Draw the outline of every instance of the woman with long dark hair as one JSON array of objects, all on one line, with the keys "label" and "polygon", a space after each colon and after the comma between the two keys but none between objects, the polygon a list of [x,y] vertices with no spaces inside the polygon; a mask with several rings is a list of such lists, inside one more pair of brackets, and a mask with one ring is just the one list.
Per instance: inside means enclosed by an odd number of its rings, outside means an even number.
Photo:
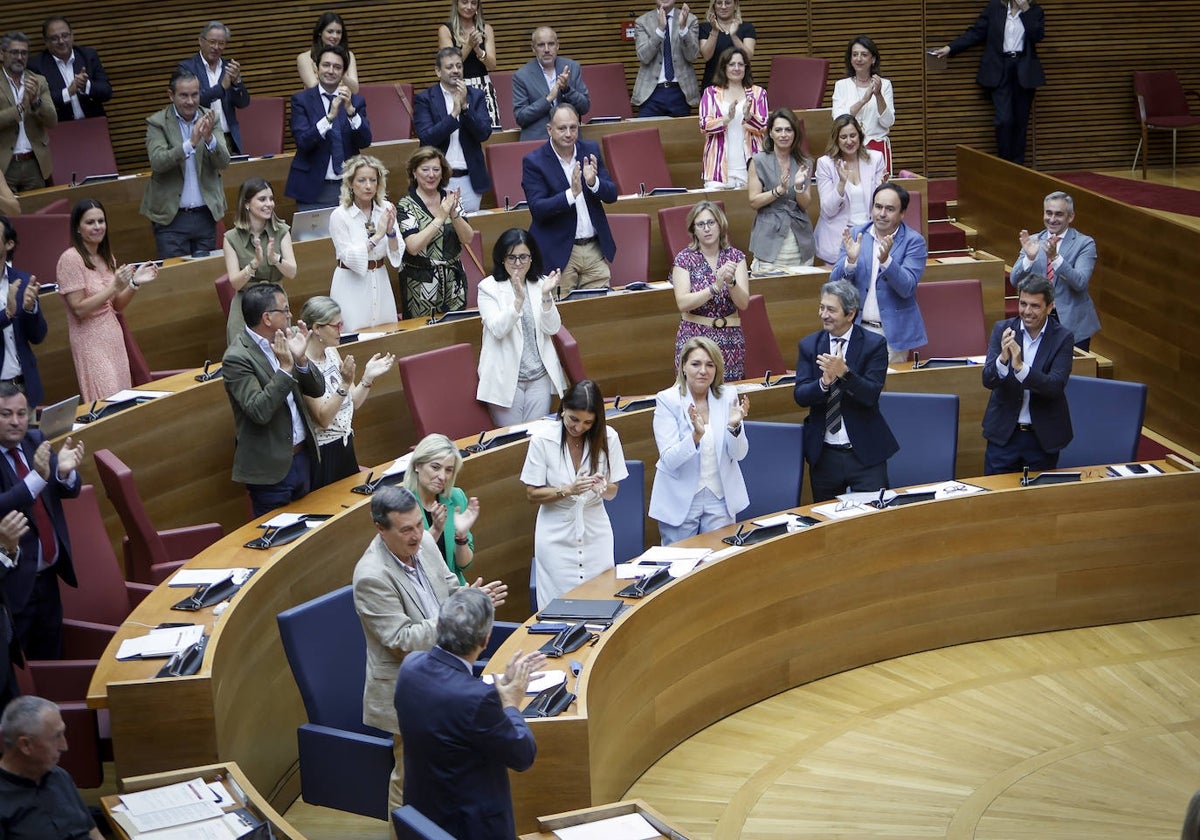
[{"label": "woman with long dark hair", "polygon": [[357,93],[359,88],[356,59],[354,53],[349,50],[349,35],[344,21],[341,16],[333,12],[326,12],[321,15],[313,29],[311,48],[298,54],[296,61],[298,73],[305,88],[315,87],[319,81],[317,68],[322,47],[340,45],[345,49],[348,57],[342,80],[353,93]]},{"label": "woman with long dark hair", "polygon": [[753,157],[748,171],[747,194],[750,205],[757,213],[752,226],[749,247],[755,257],[750,270],[756,273],[788,270],[794,266],[811,265],[815,253],[812,226],[808,211],[812,197],[809,180],[813,164],[803,153],[804,133],[791,108],[778,108],[768,118],[764,150]]}]

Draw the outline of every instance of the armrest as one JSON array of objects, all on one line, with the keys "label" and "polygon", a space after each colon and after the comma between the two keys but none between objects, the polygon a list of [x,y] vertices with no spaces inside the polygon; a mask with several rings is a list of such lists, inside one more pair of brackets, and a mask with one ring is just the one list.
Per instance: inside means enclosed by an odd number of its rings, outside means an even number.
[{"label": "armrest", "polygon": [[125,584],[129,605],[131,611],[144,600],[147,595],[156,589],[156,585],[135,582],[126,580]]},{"label": "armrest", "polygon": [[225,536],[221,525],[217,523],[208,523],[200,525],[196,525],[167,530],[159,531],[159,536],[162,540],[171,561],[187,561]]},{"label": "armrest", "polygon": [[[116,626],[72,619],[64,619],[62,627],[63,655],[71,659],[97,659],[101,657],[117,630]],[[79,698],[87,696],[85,691]]]},{"label": "armrest", "polygon": [[26,662],[26,669],[30,672],[38,695],[55,702],[70,701],[84,701],[97,663],[96,659],[78,659],[76,660],[35,660]]}]

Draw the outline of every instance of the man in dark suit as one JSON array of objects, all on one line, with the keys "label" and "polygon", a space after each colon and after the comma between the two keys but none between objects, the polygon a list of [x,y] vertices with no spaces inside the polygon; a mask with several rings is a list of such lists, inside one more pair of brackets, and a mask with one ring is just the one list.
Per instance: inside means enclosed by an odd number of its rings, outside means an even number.
[{"label": "man in dark suit", "polygon": [[28,429],[29,407],[25,396],[12,384],[0,383],[0,510],[0,517],[15,509],[25,514],[31,526],[20,542],[20,562],[4,579],[6,600],[14,615],[16,635],[26,656],[31,659],[55,659],[61,656],[62,607],[58,586],[58,577],[71,586],[77,586],[71,555],[71,547],[61,500],[78,496],[81,484],[78,469],[84,455],[84,444],[68,437],[56,455],[40,431]]},{"label": "man in dark suit", "polygon": [[401,666],[395,690],[395,707],[404,744],[404,801],[412,805],[454,837],[493,840],[510,840],[516,836],[507,769],[523,771],[531,767],[537,752],[533,735],[519,711],[531,674],[545,659],[539,652],[516,654],[491,687],[472,676],[472,665],[486,646],[493,625],[494,607],[487,593],[477,588],[462,588],[443,603],[437,619],[437,645],[431,650],[409,654]]},{"label": "man in dark suit", "polygon": [[460,191],[460,208],[467,213],[479,210],[481,196],[490,189],[491,183],[486,167],[482,144],[490,136],[492,129],[483,91],[473,88],[468,88],[463,81],[462,57],[457,47],[446,47],[437,52],[435,65],[439,83],[414,96],[414,130],[421,145],[435,146],[444,153],[451,168],[451,178],[446,189]]},{"label": "man in dark suit", "polygon": [[297,149],[290,170],[284,194],[296,199],[298,212],[335,206],[339,203],[343,163],[371,144],[372,137],[364,98],[352,92],[343,82],[344,71],[348,62],[346,50],[339,45],[325,45],[318,57],[318,85],[292,95],[290,126]]},{"label": "man in dark suit", "polygon": [[982,42],[984,46],[976,82],[990,92],[994,108],[994,122],[998,154],[1002,158],[1021,165],[1025,164],[1026,137],[1030,111],[1037,88],[1046,85],[1046,78],[1036,50],[1036,43],[1044,38],[1044,11],[1034,0],[988,0],[987,5],[973,24],[950,44],[934,50],[934,54],[941,58],[955,55]]},{"label": "man in dark suit", "polygon": [[610,280],[609,262],[615,257],[616,248],[602,202],[613,203],[617,198],[617,189],[602,160],[598,144],[578,139],[579,117],[572,105],[560,104],[554,109],[548,127],[550,141],[524,157],[522,185],[532,218],[530,230],[542,253],[545,272],[562,269],[562,289],[608,286]]},{"label": "man in dark suit", "polygon": [[48,327],[39,302],[39,284],[37,279],[12,267],[11,262],[16,250],[18,239],[17,232],[8,217],[0,215],[0,300],[6,304],[0,315],[0,382],[12,383],[25,393],[29,404],[34,407],[41,403],[44,395],[37,364],[31,345],[41,343],[46,336]]},{"label": "man in dark suit", "polygon": [[873,492],[888,486],[887,461],[900,448],[878,407],[878,398],[883,387],[887,368],[887,344],[883,338],[854,323],[859,305],[857,289],[846,280],[834,280],[822,286],[819,312],[823,329],[800,340],[794,398],[797,404],[810,409],[805,421],[803,446],[805,458],[809,463],[813,499],[817,502],[829,500],[848,490],[859,492]]},{"label": "man in dark suit", "polygon": [[1019,288],[1019,317],[998,322],[993,329],[982,377],[983,384],[991,393],[983,420],[983,433],[988,442],[985,453],[985,474],[1015,472],[1027,467],[1033,470],[1055,469],[1059,453],[1071,441],[1073,434],[1065,388],[1071,372],[1074,340],[1071,331],[1049,316],[1054,307],[1054,287],[1045,277],[1028,277]]},{"label": "man in dark suit", "polygon": [[231,36],[230,30],[220,21],[210,21],[201,32],[199,39],[199,52],[180,62],[177,69],[195,75],[200,81],[200,104],[214,113],[218,130],[225,136],[226,144],[233,154],[242,151],[240,130],[236,113],[236,109],[248,107],[251,95],[243,82],[239,62],[221,57]]},{"label": "man in dark suit", "polygon": [[249,286],[244,292],[241,307],[247,327],[229,344],[222,362],[223,379],[233,412],[237,435],[232,480],[246,484],[255,518],[306,495],[311,487],[311,459],[318,458],[315,429],[302,397],[321,397],[326,385],[315,365],[309,364],[305,351],[309,331],[303,321],[292,327],[287,295],[279,284],[262,283]]},{"label": "man in dark suit", "polygon": [[534,30],[532,36],[532,48],[535,58],[514,72],[512,77],[514,118],[521,128],[520,141],[540,140],[556,105],[565,103],[573,106],[579,116],[587,114],[590,108],[589,92],[582,76],[582,68],[576,60],[558,57],[559,41],[553,28],[543,26]]},{"label": "man in dark suit", "polygon": [[8,605],[3,582],[19,563],[20,553],[20,541],[30,529],[27,517],[18,510],[12,510],[0,518],[0,709],[4,708],[10,700],[20,694],[13,666],[24,662],[15,630],[13,616]]},{"label": "man in dark suit", "polygon": [[74,45],[71,27],[66,18],[55,14],[44,21],[42,30],[45,48],[31,64],[34,70],[46,78],[59,121],[65,121],[105,116],[103,103],[112,98],[113,91],[96,49]]}]

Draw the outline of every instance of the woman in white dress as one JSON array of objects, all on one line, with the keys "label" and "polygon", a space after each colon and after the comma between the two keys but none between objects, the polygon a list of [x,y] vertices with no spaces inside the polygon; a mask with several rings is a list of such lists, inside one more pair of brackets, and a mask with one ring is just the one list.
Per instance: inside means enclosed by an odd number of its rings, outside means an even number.
[{"label": "woman in white dress", "polygon": [[531,432],[528,451],[520,479],[525,484],[529,501],[540,506],[535,527],[534,578],[539,610],[557,597],[614,565],[613,532],[603,501],[615,497],[619,482],[628,476],[619,436],[605,424],[605,407],[598,384],[586,379],[572,385],[562,399],[558,422],[539,423]]},{"label": "woman in white dress", "polygon": [[863,131],[868,147],[884,154],[885,165],[884,180],[891,179],[892,157],[889,132],[895,121],[892,83],[879,75],[880,53],[873,41],[865,35],[859,35],[849,42],[845,55],[846,76],[836,81],[832,102],[832,117],[849,114],[857,120]]},{"label": "woman in white dress", "polygon": [[332,279],[330,296],[341,306],[344,332],[353,332],[375,325],[391,323],[397,321],[397,309],[386,262],[399,267],[402,257],[401,243],[396,224],[396,209],[386,198],[386,169],[376,157],[359,154],[344,163],[340,205],[331,212],[329,227],[338,263]]}]

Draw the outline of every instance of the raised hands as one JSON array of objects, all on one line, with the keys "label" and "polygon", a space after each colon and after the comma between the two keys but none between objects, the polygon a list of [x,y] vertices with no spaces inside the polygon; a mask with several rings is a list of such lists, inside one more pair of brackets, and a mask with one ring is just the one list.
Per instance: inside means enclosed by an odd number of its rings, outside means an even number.
[{"label": "raised hands", "polygon": [[131,278],[131,282],[135,283],[139,286],[149,283],[157,279],[159,267],[155,262],[146,262],[137,266]]},{"label": "raised hands", "polygon": [[495,607],[502,606],[506,601],[508,589],[506,584],[500,581],[493,581],[486,584],[483,583],[483,578],[479,576],[471,585],[472,588],[477,588],[481,589],[489,595]]},{"label": "raised hands", "polygon": [[214,117],[211,111],[204,111],[194,122],[189,140],[193,148],[198,148],[203,145],[206,146],[212,137],[214,125]]},{"label": "raised hands", "polygon": [[74,75],[68,87],[68,91],[71,95],[75,95],[86,89],[89,79],[86,69],[82,69]]},{"label": "raised hands", "polygon": [[10,319],[15,315],[17,308],[17,297],[19,286],[17,282],[10,281],[8,289],[6,304],[6,314]]},{"label": "raised hands", "polygon": [[[457,189],[447,191],[445,196],[441,202],[441,208],[447,219],[452,218],[459,206],[460,198],[460,191]],[[392,211],[393,216],[392,220],[394,224],[394,208]]]},{"label": "raised hands", "polygon": [[543,302],[549,299],[552,303],[555,288],[558,287],[561,281],[561,269],[555,269],[547,275],[540,279],[538,283]]},{"label": "raised hands", "polygon": [[1003,330],[1001,342],[1001,350],[998,361],[1011,367],[1017,371],[1021,370],[1022,364],[1022,345],[1014,329],[1010,327]]},{"label": "raised hands", "polygon": [[705,429],[705,421],[702,415],[694,403],[688,406],[688,419],[691,425],[692,433],[694,442],[698,444],[704,433]]},{"label": "raised hands", "polygon": [[459,539],[466,539],[469,531],[471,531],[478,518],[480,510],[480,505],[478,497],[469,497],[466,510],[457,512],[455,518],[455,536]]},{"label": "raised hands", "polygon": [[801,164],[796,171],[793,177],[793,186],[798,194],[807,189],[809,177],[809,170],[807,164]]},{"label": "raised hands", "polygon": [[817,359],[817,365],[822,374],[821,379],[822,384],[827,388],[837,379],[842,377],[848,370],[844,357],[832,353],[827,354],[818,354]]},{"label": "raised hands", "polygon": [[1045,245],[1045,249],[1048,263],[1052,263],[1058,256],[1058,245],[1061,238],[1057,235],[1052,235],[1047,238]]},{"label": "raised hands", "polygon": [[545,663],[545,656],[537,650],[527,654],[518,650],[509,661],[503,674],[495,675],[494,684],[503,706],[519,708],[523,701],[532,674]]},{"label": "raised hands", "polygon": [[435,541],[440,540],[443,534],[445,524],[448,514],[446,505],[440,502],[435,502],[432,508],[428,510],[429,522],[429,526],[428,530]]},{"label": "raised hands", "polygon": [[[396,363],[396,356],[391,353],[376,353],[369,359],[364,368],[363,381],[368,387],[381,375],[392,369]],[[347,378],[346,382],[353,381]]]},{"label": "raised hands", "polygon": [[[79,468],[85,456],[85,446],[82,440],[75,441],[69,436],[64,442],[58,453],[58,478],[65,481],[71,472]],[[48,446],[48,441],[43,444]]]},{"label": "raised hands", "polygon": [[570,185],[573,196],[577,196],[582,192],[583,182],[582,170],[577,159],[572,163]]},{"label": "raised hands", "polygon": [[[352,354],[347,354],[342,360],[339,369],[342,381],[348,386],[354,382],[356,371],[356,360]],[[316,334],[310,331],[310,335]]]},{"label": "raised hands", "polygon": [[1020,244],[1025,256],[1031,261],[1036,260],[1039,250],[1039,244],[1036,238],[1031,236],[1028,230],[1022,229],[1018,235]]},{"label": "raised hands", "polygon": [[236,61],[231,59],[226,61],[225,69],[222,78],[221,83],[224,88],[228,88],[236,84],[240,81],[241,75],[240,64]]},{"label": "raised hands", "polygon": [[843,230],[842,245],[846,253],[846,262],[851,264],[856,263],[861,252],[862,236],[861,232],[856,235],[852,233],[850,227],[848,226]]},{"label": "raised hands", "polygon": [[[22,303],[23,309],[27,312],[34,312],[37,306],[40,284],[37,279],[36,274],[30,278],[23,296]],[[18,284],[10,284],[10,290],[16,286]]]},{"label": "raised hands", "polygon": [[595,155],[585,156],[582,171],[583,182],[590,188],[594,187],[598,176],[599,164]]},{"label": "raised hands", "polygon": [[299,321],[296,325],[287,330],[277,330],[272,343],[272,348],[280,365],[281,370],[290,374],[295,366],[304,365],[306,357],[306,349],[311,333],[303,321]]},{"label": "raised hands", "polygon": [[731,408],[729,414],[728,427],[732,430],[745,420],[749,414],[750,402],[748,396],[743,394],[739,396],[738,400]]},{"label": "raised hands", "polygon": [[19,546],[19,541],[29,530],[28,518],[20,510],[11,510],[0,519],[0,545],[10,554],[15,553]]},{"label": "raised hands", "polygon": [[569,88],[570,76],[570,67],[565,67],[561,73],[556,77],[550,89],[549,94],[550,99],[557,99],[561,93]]},{"label": "raised hands", "polygon": [[28,110],[35,100],[36,102],[38,86],[35,75],[31,73],[26,73],[24,81],[23,102],[23,107]]},{"label": "raised hands", "polygon": [[878,259],[881,265],[887,261],[894,243],[894,233],[875,238],[876,239],[879,254]]}]

